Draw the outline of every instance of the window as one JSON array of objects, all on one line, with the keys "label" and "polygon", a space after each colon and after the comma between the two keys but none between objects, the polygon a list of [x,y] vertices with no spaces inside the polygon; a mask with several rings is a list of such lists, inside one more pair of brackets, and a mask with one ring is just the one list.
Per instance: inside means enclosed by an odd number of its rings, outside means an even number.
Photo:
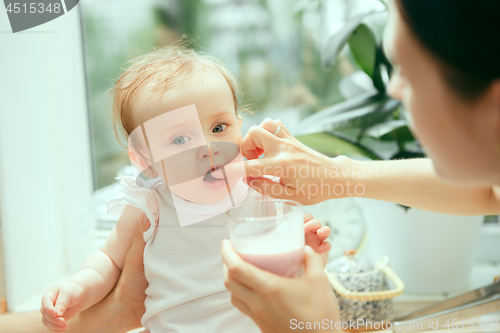
[{"label": "window", "polygon": [[338,93],[339,70],[338,66],[326,71],[320,61],[321,45],[333,30],[342,27],[343,11],[339,11],[345,1],[295,1],[292,6],[288,0],[259,1],[251,0],[196,0],[192,1],[174,0],[146,0],[142,1],[124,0],[87,0],[82,5],[84,21],[90,94],[89,98],[92,116],[92,130],[96,183],[97,189],[112,184],[119,169],[130,164],[126,151],[117,141],[112,132],[111,117],[111,98],[108,102],[106,93],[120,74],[124,63],[132,57],[145,53],[151,48],[172,44],[184,34],[195,41],[194,47],[221,59],[233,72],[240,81],[244,95],[243,104],[258,112],[257,116],[244,116],[244,129],[268,116],[281,119],[290,127],[305,113],[342,100],[342,96]]},{"label": "window", "polygon": [[[41,295],[45,289],[67,277],[67,245],[79,235],[72,230],[77,225],[82,204],[89,199],[92,192],[91,152],[89,142],[88,119],[79,12],[79,5],[64,15],[43,25],[18,34],[0,34],[0,74],[0,206],[6,290],[9,311],[25,311],[39,309]],[[6,12],[0,10],[0,31],[10,31]]]}]

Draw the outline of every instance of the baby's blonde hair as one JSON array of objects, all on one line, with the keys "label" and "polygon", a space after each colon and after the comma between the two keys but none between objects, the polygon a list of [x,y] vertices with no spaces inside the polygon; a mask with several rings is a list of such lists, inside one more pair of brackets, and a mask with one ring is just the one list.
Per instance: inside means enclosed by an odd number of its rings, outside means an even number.
[{"label": "baby's blonde hair", "polygon": [[193,79],[195,72],[207,74],[219,73],[225,79],[232,93],[236,114],[238,109],[249,111],[240,105],[239,100],[241,92],[238,82],[234,76],[222,62],[201,52],[197,52],[182,45],[175,45],[158,49],[129,61],[130,65],[115,83],[110,93],[113,97],[112,113],[113,117],[113,130],[120,143],[120,138],[118,133],[120,129],[127,139],[138,124],[133,124],[132,109],[132,102],[139,92],[147,85],[152,91],[161,95],[178,88],[182,88]]}]

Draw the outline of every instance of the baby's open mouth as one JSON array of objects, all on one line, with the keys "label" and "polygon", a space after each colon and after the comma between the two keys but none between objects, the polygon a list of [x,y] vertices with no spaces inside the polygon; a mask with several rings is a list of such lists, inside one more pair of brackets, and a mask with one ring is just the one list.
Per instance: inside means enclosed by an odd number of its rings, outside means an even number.
[{"label": "baby's open mouth", "polygon": [[224,178],[222,171],[220,167],[216,167],[215,169],[209,169],[206,174],[203,180],[211,183],[214,182],[221,180],[225,179]]}]

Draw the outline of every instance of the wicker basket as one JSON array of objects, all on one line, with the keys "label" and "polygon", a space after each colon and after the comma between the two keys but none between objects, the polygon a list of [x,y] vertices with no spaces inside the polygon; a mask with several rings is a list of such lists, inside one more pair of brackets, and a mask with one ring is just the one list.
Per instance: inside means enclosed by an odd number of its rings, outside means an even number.
[{"label": "wicker basket", "polygon": [[[360,318],[366,323],[368,321],[383,329],[385,327],[381,323],[387,321],[392,315],[392,299],[400,295],[404,292],[404,283],[389,266],[389,262],[387,257],[382,259],[374,265],[364,260],[355,258],[355,251],[346,251],[343,257],[328,264],[325,270],[330,282],[330,284],[338,300],[340,308],[340,317],[342,322],[357,322]],[[394,284],[395,288],[390,290],[387,281],[388,278]],[[364,327],[349,331],[361,331],[368,330]]]}]

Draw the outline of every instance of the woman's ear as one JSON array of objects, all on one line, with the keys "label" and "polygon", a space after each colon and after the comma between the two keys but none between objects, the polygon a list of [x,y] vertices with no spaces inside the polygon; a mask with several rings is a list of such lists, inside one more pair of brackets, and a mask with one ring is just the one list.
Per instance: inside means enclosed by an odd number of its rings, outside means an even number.
[{"label": "woman's ear", "polygon": [[127,149],[129,158],[139,169],[143,173],[148,177],[152,179],[157,178],[158,176],[157,172],[153,169],[151,162],[130,146]]}]

